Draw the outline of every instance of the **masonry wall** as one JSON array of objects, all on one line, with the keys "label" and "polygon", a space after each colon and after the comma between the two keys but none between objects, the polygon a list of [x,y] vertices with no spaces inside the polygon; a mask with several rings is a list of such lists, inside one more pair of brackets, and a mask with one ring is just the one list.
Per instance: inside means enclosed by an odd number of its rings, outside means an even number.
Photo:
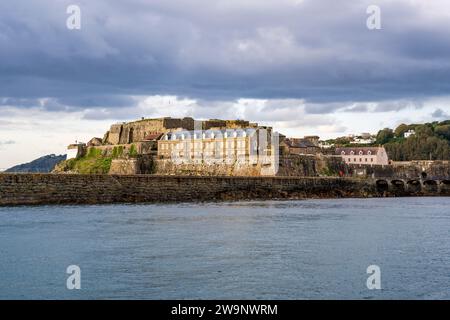
[{"label": "masonry wall", "polygon": [[434,179],[448,179],[450,176],[450,161],[407,161],[403,162],[392,162],[392,167],[393,175],[397,177],[404,178],[414,178],[418,177]]},{"label": "masonry wall", "polygon": [[355,176],[366,176],[376,178],[381,178],[385,177],[403,179],[431,179],[446,180],[450,178],[450,161],[406,161],[404,162],[392,162],[392,164],[383,166],[379,165],[347,165],[351,169],[350,172]]},{"label": "masonry wall", "polygon": [[61,174],[0,174],[0,205],[63,204],[133,202],[202,201],[253,199],[290,198],[295,199],[309,197],[317,198],[324,197],[364,197],[373,195],[376,191],[374,184],[355,179],[320,178],[242,177],[194,177],[139,175],[83,175]]},{"label": "masonry wall", "polygon": [[140,162],[136,159],[113,159],[110,167],[109,174],[114,174],[121,175],[125,174],[127,175],[134,174],[138,174],[140,170],[139,163]]},{"label": "masonry wall", "polygon": [[177,175],[200,176],[261,176],[262,169],[260,164],[254,165],[244,164],[240,164],[236,162],[232,164],[221,163],[219,164],[207,164],[203,163],[199,164],[194,163],[182,164],[175,164],[169,159],[159,159],[155,161],[156,163],[156,174],[163,175]]},{"label": "masonry wall", "polygon": [[268,176],[266,175],[305,177],[315,177],[320,175],[339,176],[339,171],[346,175],[348,172],[348,166],[344,163],[340,157],[322,157],[318,155],[286,155],[280,156],[278,169],[274,175],[275,170],[271,165],[251,164],[240,164],[236,163],[230,164],[204,164],[175,164],[169,159],[157,159],[154,173],[164,175],[187,175],[200,176],[198,175],[211,176],[225,175],[234,176]]}]

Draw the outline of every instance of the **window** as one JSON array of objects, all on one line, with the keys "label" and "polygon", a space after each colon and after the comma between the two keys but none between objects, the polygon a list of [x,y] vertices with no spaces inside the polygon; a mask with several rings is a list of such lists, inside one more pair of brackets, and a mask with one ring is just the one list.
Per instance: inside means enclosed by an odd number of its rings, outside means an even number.
[{"label": "window", "polygon": [[359,161],[362,162],[362,158],[359,158]]},{"label": "window", "polygon": [[345,155],[345,151],[343,151],[342,150],[341,155]]},{"label": "window", "polygon": [[371,151],[370,150],[366,153],[369,155],[371,155]]},{"label": "window", "polygon": [[363,151],[361,151],[363,150],[359,151],[359,155],[363,155]]},{"label": "window", "polygon": [[373,162],[373,158],[371,158],[371,162]]}]

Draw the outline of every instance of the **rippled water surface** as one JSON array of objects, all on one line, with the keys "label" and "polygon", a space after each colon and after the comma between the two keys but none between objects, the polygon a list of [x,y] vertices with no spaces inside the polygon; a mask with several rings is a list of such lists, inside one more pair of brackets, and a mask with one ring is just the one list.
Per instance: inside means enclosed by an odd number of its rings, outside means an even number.
[{"label": "rippled water surface", "polygon": [[[450,299],[450,198],[390,198],[386,199],[354,199],[150,205],[55,206],[0,208],[0,299],[30,298],[83,299],[127,298],[152,299],[342,299]],[[66,285],[66,267],[74,264],[81,268],[81,290],[67,290]],[[381,290],[367,290],[367,267],[374,264],[381,268]]]}]

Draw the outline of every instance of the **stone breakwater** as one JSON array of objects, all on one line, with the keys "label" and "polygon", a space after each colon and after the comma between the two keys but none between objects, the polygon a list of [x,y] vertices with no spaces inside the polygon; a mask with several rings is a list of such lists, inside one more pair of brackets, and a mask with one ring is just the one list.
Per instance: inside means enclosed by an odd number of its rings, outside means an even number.
[{"label": "stone breakwater", "polygon": [[438,181],[432,184],[424,184],[420,181],[410,185],[406,182],[365,179],[346,178],[290,177],[232,177],[220,176],[216,177],[194,176],[122,175],[42,174],[0,174],[0,206],[21,205],[67,204],[82,204],[156,202],[220,201],[256,199],[290,199],[356,197],[404,196],[425,195],[450,195],[449,184]]}]

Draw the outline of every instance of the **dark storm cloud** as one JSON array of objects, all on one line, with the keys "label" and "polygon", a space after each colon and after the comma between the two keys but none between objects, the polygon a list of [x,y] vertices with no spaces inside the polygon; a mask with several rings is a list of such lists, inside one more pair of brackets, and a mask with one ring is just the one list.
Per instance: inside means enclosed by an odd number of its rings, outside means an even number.
[{"label": "dark storm cloud", "polygon": [[[105,1],[57,1],[49,0],[33,1],[17,0],[0,2],[0,96],[2,105],[13,105],[25,108],[40,103],[41,107],[51,110],[62,108],[69,110],[80,108],[133,106],[132,95],[174,95],[210,101],[229,101],[239,98],[306,99],[305,111],[312,113],[329,113],[350,105],[352,101],[377,101],[401,99],[414,99],[448,94],[450,81],[450,20],[443,15],[431,15],[422,7],[417,7],[405,0],[393,1],[280,0],[274,1],[238,0],[204,1],[197,0],[181,1]],[[382,30],[371,31],[366,28],[366,9],[369,4],[379,4],[382,11]],[[81,30],[70,31],[66,27],[66,6],[76,3],[82,10]],[[381,105],[377,111],[403,108],[403,105],[387,106]],[[359,106],[353,111],[364,111],[364,106]]]}]

